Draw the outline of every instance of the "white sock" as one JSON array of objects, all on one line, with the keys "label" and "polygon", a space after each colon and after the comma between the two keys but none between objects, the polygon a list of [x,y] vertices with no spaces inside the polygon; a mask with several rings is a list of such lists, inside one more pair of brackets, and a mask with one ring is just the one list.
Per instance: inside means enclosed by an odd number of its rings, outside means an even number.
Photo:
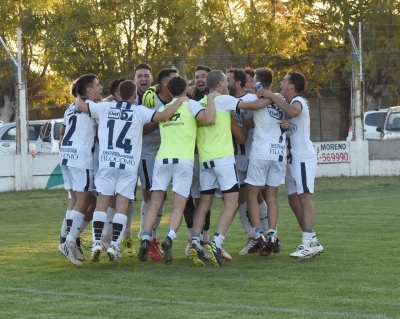
[{"label": "white sock", "polygon": [[92,240],[93,242],[97,242],[101,241],[104,225],[106,222],[107,216],[107,212],[95,211],[93,215],[92,226]]},{"label": "white sock", "polygon": [[223,245],[225,238],[226,237],[220,234],[216,233],[215,232],[213,239],[213,240],[218,248],[221,248],[222,244]]},{"label": "white sock", "polygon": [[247,210],[247,203],[244,203],[240,205],[238,210],[239,212],[239,217],[242,224],[243,228],[247,234],[252,232],[253,228],[250,221]]},{"label": "white sock", "polygon": [[111,242],[111,244],[118,245],[121,243],[127,221],[127,216],[123,214],[117,212],[114,217],[113,222],[113,234]]},{"label": "white sock", "polygon": [[303,232],[302,235],[302,243],[305,244],[309,244],[311,240],[313,237],[313,233],[311,232]]},{"label": "white sock", "polygon": [[78,237],[79,237],[80,233],[81,226],[84,219],[84,214],[83,214],[80,212],[73,210],[72,209],[70,216],[71,221],[72,219],[72,223],[70,231],[68,235],[67,236],[67,240],[75,242]]},{"label": "white sock", "polygon": [[170,239],[175,240],[177,237],[177,235],[174,230],[168,229],[166,233],[166,237],[167,235]]}]

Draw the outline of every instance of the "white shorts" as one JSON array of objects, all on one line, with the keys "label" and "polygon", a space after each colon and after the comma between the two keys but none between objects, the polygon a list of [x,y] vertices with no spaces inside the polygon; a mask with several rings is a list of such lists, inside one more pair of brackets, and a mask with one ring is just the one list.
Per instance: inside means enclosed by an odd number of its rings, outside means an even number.
[{"label": "white shorts", "polygon": [[173,164],[171,163],[167,164],[163,164],[163,160],[155,162],[151,191],[161,190],[162,191],[167,191],[169,185],[172,183],[173,185],[172,191],[182,196],[187,198],[189,197],[193,174],[193,162],[186,160],[177,160],[180,162]]},{"label": "white shorts", "polygon": [[240,185],[243,185],[246,178],[249,162],[249,155],[236,155],[235,158],[237,172],[238,176],[238,180]]},{"label": "white shorts", "polygon": [[140,178],[142,189],[145,189],[150,190],[152,186],[151,184],[152,182],[153,173],[155,161],[155,159],[141,159],[140,162],[138,172]]},{"label": "white shorts", "polygon": [[99,167],[95,180],[97,192],[108,196],[113,196],[119,194],[131,200],[134,200],[134,195],[137,179],[137,172],[117,168],[107,167]]},{"label": "white shorts", "polygon": [[287,164],[286,174],[285,181],[287,193],[289,195],[296,193],[299,194],[305,193],[307,192],[313,194],[314,192],[314,183],[316,174],[317,166],[317,161],[311,162],[306,162]]},{"label": "white shorts", "polygon": [[234,160],[234,156],[229,156],[218,159],[216,159],[202,163],[200,163],[200,187],[201,191],[203,191],[220,188],[222,192],[232,189],[236,185],[238,185],[238,178],[236,169],[236,165]]},{"label": "white shorts", "polygon": [[64,188],[67,190],[72,190],[77,192],[92,191],[94,190],[94,185],[93,170],[79,168],[71,167],[64,165],[60,165],[61,167],[63,177],[64,181]]},{"label": "white shorts", "polygon": [[270,160],[250,159],[246,178],[245,183],[255,186],[262,186],[267,185],[273,187],[278,187],[282,184],[284,184],[285,178],[286,166],[285,162],[279,162]]}]

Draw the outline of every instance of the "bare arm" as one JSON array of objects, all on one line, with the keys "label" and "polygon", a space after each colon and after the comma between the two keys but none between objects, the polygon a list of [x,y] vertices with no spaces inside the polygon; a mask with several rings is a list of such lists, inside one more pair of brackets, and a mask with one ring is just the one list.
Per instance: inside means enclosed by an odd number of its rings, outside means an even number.
[{"label": "bare arm", "polygon": [[78,111],[86,113],[89,113],[89,109],[88,106],[83,99],[82,99],[79,95],[76,99],[75,105],[78,110]]},{"label": "bare arm", "polygon": [[153,118],[153,122],[160,122],[165,121],[173,116],[173,115],[182,103],[183,102],[188,100],[189,99],[185,96],[186,97],[180,97],[178,98],[170,105],[161,112],[156,112],[156,113]]},{"label": "bare arm", "polygon": [[146,135],[151,133],[159,127],[159,126],[158,122],[150,122],[152,123],[148,123],[143,126],[143,135]]},{"label": "bare arm", "polygon": [[61,124],[60,131],[60,136],[58,146],[59,144],[59,149],[61,146],[62,142],[65,132],[65,128],[67,127],[63,124],[62,126]]},{"label": "bare arm", "polygon": [[210,97],[210,94],[207,99],[207,106],[204,111],[201,111],[196,117],[197,120],[204,123],[209,125],[213,125],[215,122],[215,114],[216,112],[214,98]]},{"label": "bare arm", "polygon": [[247,136],[247,130],[246,128],[242,129],[240,127],[236,121],[232,113],[231,116],[231,128],[232,134],[236,140],[239,144],[244,144],[246,140]]},{"label": "bare arm", "polygon": [[261,109],[266,107],[272,103],[272,101],[270,98],[266,98],[264,99],[260,99],[250,102],[240,101],[238,106],[240,109],[255,110]]},{"label": "bare arm", "polygon": [[292,104],[287,103],[286,100],[282,99],[279,95],[275,94],[270,91],[266,90],[259,90],[257,93],[258,96],[263,96],[271,99],[289,118],[292,118],[298,116],[301,112],[302,110],[300,102],[296,101]]}]

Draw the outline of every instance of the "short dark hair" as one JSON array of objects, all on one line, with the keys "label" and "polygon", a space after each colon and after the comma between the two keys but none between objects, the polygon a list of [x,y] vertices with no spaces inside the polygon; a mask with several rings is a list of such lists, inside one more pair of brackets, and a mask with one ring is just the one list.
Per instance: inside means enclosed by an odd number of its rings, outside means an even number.
[{"label": "short dark hair", "polygon": [[110,81],[109,88],[110,92],[113,96],[114,95],[116,91],[117,92],[118,89],[120,84],[121,83],[127,79],[124,77],[119,77],[118,79],[114,80],[111,82]]},{"label": "short dark hair", "polygon": [[80,76],[75,82],[75,92],[81,96],[86,96],[86,92],[88,87],[92,86],[95,79],[96,81],[97,77],[97,76],[93,74],[87,74]]},{"label": "short dark hair", "polygon": [[264,87],[270,87],[272,83],[273,79],[273,72],[271,69],[267,68],[257,68],[254,72],[257,77],[257,79],[263,86]]},{"label": "short dark hair", "polygon": [[304,75],[302,73],[298,72],[289,72],[287,73],[291,76],[290,77],[288,80],[289,83],[294,85],[294,86],[296,93],[300,93],[299,94],[305,90],[306,86],[306,79]]},{"label": "short dark hair", "polygon": [[177,96],[181,95],[184,91],[187,85],[186,80],[180,76],[177,76],[170,79],[167,86],[172,96]]},{"label": "short dark hair", "polygon": [[157,80],[157,81],[160,85],[164,78],[169,77],[171,73],[175,73],[179,72],[175,69],[171,68],[165,68],[167,69],[163,69],[158,73]]},{"label": "short dark hair", "polygon": [[240,84],[242,88],[244,87],[247,81],[246,77],[246,73],[241,69],[235,68],[227,70],[227,73],[233,73],[233,75],[235,82],[238,81],[240,81]]},{"label": "short dark hair", "polygon": [[146,69],[150,71],[151,73],[152,71],[152,69],[149,64],[145,63],[141,63],[139,64],[134,68],[134,72],[135,72],[139,69]]},{"label": "short dark hair", "polygon": [[125,101],[129,100],[136,92],[137,88],[135,83],[131,80],[126,80],[122,82],[121,82],[119,86],[120,93],[121,97],[122,100]]},{"label": "short dark hair", "polygon": [[207,72],[208,74],[211,70],[212,69],[207,66],[203,65],[198,65],[195,70],[195,72],[200,71],[198,70],[203,70]]},{"label": "short dark hair", "polygon": [[248,66],[244,68],[244,72],[247,74],[252,75],[250,76],[254,77],[255,73],[253,69],[249,66]]},{"label": "short dark hair", "polygon": [[77,97],[76,86],[76,81],[74,81],[71,86],[71,94],[75,97]]},{"label": "short dark hair", "polygon": [[224,74],[221,70],[213,70],[208,73],[206,79],[206,84],[209,89],[215,89],[218,85],[220,81],[223,81],[225,75]]}]

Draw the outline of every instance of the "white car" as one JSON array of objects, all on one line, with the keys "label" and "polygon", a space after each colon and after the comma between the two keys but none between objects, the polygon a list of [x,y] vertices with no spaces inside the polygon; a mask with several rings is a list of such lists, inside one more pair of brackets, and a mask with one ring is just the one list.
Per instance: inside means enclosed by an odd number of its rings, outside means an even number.
[{"label": "white car", "polygon": [[384,119],[383,123],[376,128],[376,131],[380,133],[380,139],[385,140],[400,139],[400,106],[395,106],[389,108]]},{"label": "white car", "polygon": [[[388,111],[388,107],[384,109],[375,110],[364,112],[363,118],[364,126],[364,139],[381,139],[381,133],[377,132],[377,127],[383,125],[386,116]],[[349,141],[353,140],[353,127],[350,127],[347,139]]]},{"label": "white car", "polygon": [[36,153],[58,153],[59,149],[60,129],[62,125],[63,119],[53,119],[46,121],[41,130],[38,138],[36,142]]},{"label": "white car", "polygon": [[[16,154],[16,139],[17,135],[16,124],[15,122],[0,126],[0,154]],[[28,124],[29,148],[29,152],[33,153],[35,149],[35,145],[40,133],[42,127],[46,121],[39,120],[41,121],[29,121]]]}]

